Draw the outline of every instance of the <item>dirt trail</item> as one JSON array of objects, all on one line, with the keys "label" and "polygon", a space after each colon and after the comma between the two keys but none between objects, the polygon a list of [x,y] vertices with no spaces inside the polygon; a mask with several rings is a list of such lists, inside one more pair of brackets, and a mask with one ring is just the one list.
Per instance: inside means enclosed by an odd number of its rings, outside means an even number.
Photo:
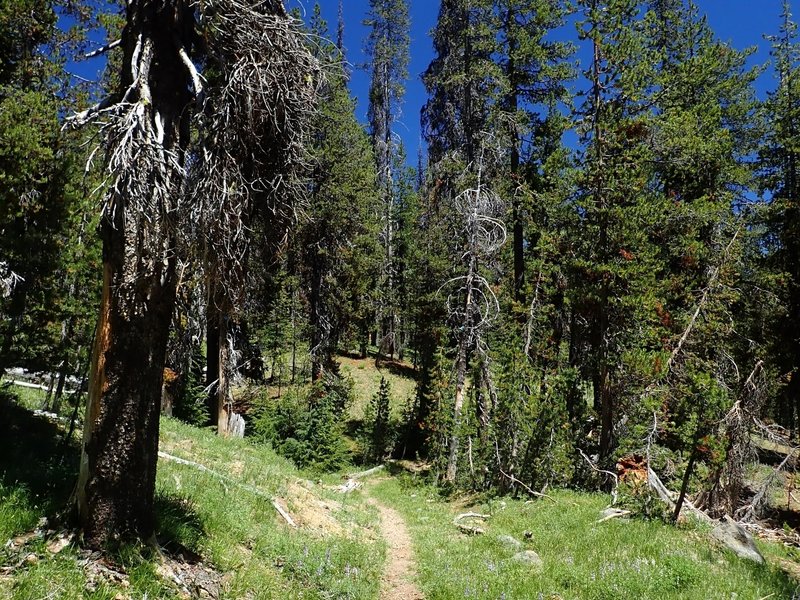
[{"label": "dirt trail", "polygon": [[378,509],[381,522],[381,532],[387,544],[386,566],[381,581],[380,600],[423,600],[424,596],[414,581],[416,574],[416,566],[414,561],[412,541],[403,518],[397,511],[378,502],[374,497],[370,497],[370,502]]}]

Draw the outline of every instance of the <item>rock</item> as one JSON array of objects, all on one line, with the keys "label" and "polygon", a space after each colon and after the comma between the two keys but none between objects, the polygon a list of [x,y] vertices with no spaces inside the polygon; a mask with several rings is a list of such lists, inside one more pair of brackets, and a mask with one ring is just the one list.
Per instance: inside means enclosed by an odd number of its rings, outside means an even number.
[{"label": "rock", "polygon": [[752,537],[748,532],[730,517],[727,514],[715,527],[712,532],[712,537],[740,557],[761,564],[765,562],[764,558],[758,550]]},{"label": "rock", "polygon": [[32,553],[26,556],[24,560],[26,564],[30,565],[34,565],[38,563],[39,559],[37,555]]},{"label": "rock", "polygon": [[497,539],[506,549],[514,551],[518,551],[522,549],[523,543],[510,535],[498,535]]},{"label": "rock", "polygon": [[512,560],[528,565],[536,569],[541,569],[543,566],[543,562],[540,556],[534,550],[527,550],[525,551],[519,552],[513,556]]}]

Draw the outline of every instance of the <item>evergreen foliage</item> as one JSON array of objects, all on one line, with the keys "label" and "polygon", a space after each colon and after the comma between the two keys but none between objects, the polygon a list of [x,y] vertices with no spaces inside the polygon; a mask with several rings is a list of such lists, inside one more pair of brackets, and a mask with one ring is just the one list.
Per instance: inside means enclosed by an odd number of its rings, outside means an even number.
[{"label": "evergreen foliage", "polygon": [[[323,64],[333,64],[327,75],[327,81],[314,129],[314,169],[308,219],[297,232],[296,250],[299,254],[297,264],[307,295],[313,379],[318,379],[324,370],[330,370],[339,343],[352,338],[364,346],[363,333],[373,318],[374,283],[378,276],[377,222],[374,207],[378,187],[372,149],[366,133],[354,117],[355,105],[348,93],[343,65],[336,60],[337,48],[322,40],[318,49]],[[323,40],[327,34],[327,25],[320,18],[317,4],[312,25],[315,33]]]},{"label": "evergreen foliage", "polygon": [[[241,377],[269,385],[252,413],[253,434],[301,467],[334,472],[354,459],[377,464],[391,455],[430,462],[435,480],[449,487],[523,495],[549,487],[597,487],[622,459],[655,468],[671,487],[694,493],[715,516],[742,510],[745,474],[754,441],[764,434],[796,446],[800,416],[800,91],[800,44],[789,0],[782,1],[781,26],[770,36],[774,89],[759,103],[751,54],[719,39],[695,0],[442,0],[432,37],[434,56],[421,78],[428,95],[420,116],[424,142],[414,169],[397,134],[409,72],[411,28],[408,0],[370,0],[365,22],[369,80],[367,123],[359,123],[344,51],[344,2],[340,2],[335,45],[317,3],[303,31],[275,0],[259,6],[178,3],[182,54],[160,38],[139,49],[134,28],[165,26],[136,1],[123,16],[95,15],[83,4],[0,0],[0,375],[15,366],[51,373],[51,391],[43,407],[59,411],[67,376],[88,370],[102,265],[106,276],[103,316],[115,310],[114,333],[102,323],[95,358],[114,372],[115,387],[95,381],[96,400],[118,392],[143,412],[136,426],[104,430],[145,436],[151,450],[158,429],[153,410],[160,372],[175,416],[190,423],[226,422]],[[354,388],[338,369],[341,353],[375,358],[391,369],[413,370],[417,386],[398,423],[391,422],[394,399],[387,379],[367,402],[363,423],[351,423]],[[63,66],[85,47],[87,30],[101,26],[125,48],[110,51],[102,85],[112,92],[107,101],[68,122],[97,122],[83,132],[65,127],[65,119],[99,91],[70,79]],[[99,127],[108,134],[109,172],[101,175],[84,154]],[[648,516],[661,516],[648,491],[635,483],[623,487],[624,500]],[[265,84],[254,39],[287,76]],[[106,246],[101,257],[92,191],[107,194],[100,226]],[[268,22],[281,30],[287,53],[259,26]],[[245,9],[252,20],[247,39],[237,21]],[[138,514],[134,528],[149,530],[153,519]],[[68,14],[76,26],[63,32],[58,16]],[[156,476],[152,451],[147,462],[149,486]],[[290,116],[308,118],[307,126],[293,130]],[[117,461],[116,445],[108,443],[106,460]],[[137,77],[144,63],[152,82]],[[119,442],[134,453],[145,445]],[[209,416],[209,390],[218,408]]]},{"label": "evergreen foliage", "polygon": [[390,412],[391,388],[386,378],[382,376],[378,392],[372,397],[368,406],[365,410],[361,438],[363,459],[368,463],[381,463],[386,457],[387,453],[390,449],[392,441],[391,437]]},{"label": "evergreen foliage", "polygon": [[352,383],[338,376],[328,373],[308,390],[297,387],[290,388],[286,395],[277,399],[266,398],[258,408],[253,424],[255,438],[269,443],[278,453],[290,459],[298,466],[324,472],[331,472],[342,468],[350,459],[349,450],[344,440],[345,420],[345,410],[352,398]]}]

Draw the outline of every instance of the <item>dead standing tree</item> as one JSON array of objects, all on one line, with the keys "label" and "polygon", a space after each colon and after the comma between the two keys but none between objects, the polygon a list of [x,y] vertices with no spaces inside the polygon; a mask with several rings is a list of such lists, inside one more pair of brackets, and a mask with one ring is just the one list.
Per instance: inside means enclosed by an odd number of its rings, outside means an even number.
[{"label": "dead standing tree", "polygon": [[[278,0],[252,5],[221,0],[198,4],[180,0],[130,0],[126,7],[126,23],[119,43],[123,56],[119,90],[100,103],[71,119],[72,124],[98,123],[105,137],[108,178],[100,228],[103,244],[104,286],[91,370],[77,498],[77,505],[86,544],[98,548],[125,536],[150,537],[155,527],[154,500],[160,402],[167,338],[175,300],[178,236],[185,219],[215,210],[202,194],[190,194],[187,163],[200,165],[191,180],[200,191],[203,177],[216,177],[207,160],[189,160],[193,123],[200,128],[201,139],[226,128],[213,152],[246,169],[236,185],[250,189],[281,178],[280,170],[299,152],[304,124],[313,104],[315,65]],[[247,211],[249,205],[229,201],[227,194],[213,217],[226,224]],[[211,63],[220,74],[219,87],[211,90],[204,104],[203,80],[195,64]],[[204,106],[204,119],[193,120],[194,106]],[[262,179],[249,178],[258,166],[266,170]],[[240,240],[220,243],[235,253]],[[279,81],[283,89],[264,92],[265,86]],[[240,31],[225,36],[234,24]],[[244,130],[253,134],[237,140]],[[254,160],[262,151],[267,159]]]},{"label": "dead standing tree", "polygon": [[[461,222],[461,230],[464,241],[464,250],[460,257],[466,273],[450,280],[446,285],[457,287],[448,297],[447,304],[450,321],[453,325],[457,345],[455,365],[455,392],[452,430],[449,437],[447,466],[444,480],[451,483],[456,481],[459,448],[459,431],[464,406],[466,373],[471,354],[477,351],[483,364],[488,364],[488,350],[483,336],[486,329],[499,313],[499,303],[488,280],[482,273],[481,266],[490,262],[504,244],[507,237],[505,225],[495,216],[503,213],[503,203],[497,195],[487,188],[483,180],[483,166],[479,163],[476,185],[464,191],[456,197],[454,204],[455,214]],[[488,387],[492,390],[488,369],[482,369],[483,377]]]},{"label": "dead standing tree", "polygon": [[303,186],[297,174],[305,171],[306,117],[312,113],[320,71],[294,20],[287,16],[280,2],[273,0],[253,7],[246,2],[226,0],[213,3],[226,9],[212,14],[208,28],[216,62],[220,69],[219,84],[210,94],[210,109],[203,119],[205,135],[192,178],[197,218],[203,225],[209,281],[209,309],[219,342],[208,351],[217,351],[216,420],[219,434],[227,434],[235,417],[232,412],[232,386],[236,377],[235,324],[247,278],[247,263],[255,232],[263,235],[257,242],[263,246],[280,239],[295,216],[293,200],[303,195]]}]

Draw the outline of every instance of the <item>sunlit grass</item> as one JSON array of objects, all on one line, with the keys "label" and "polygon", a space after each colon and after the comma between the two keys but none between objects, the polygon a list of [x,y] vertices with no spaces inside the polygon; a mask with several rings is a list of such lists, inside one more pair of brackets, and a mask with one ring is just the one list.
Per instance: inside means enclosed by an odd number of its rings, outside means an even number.
[{"label": "sunlit grass", "polygon": [[[222,598],[374,598],[377,594],[385,547],[378,537],[375,511],[357,494],[345,498],[310,481],[287,461],[275,455],[267,446],[258,447],[242,440],[222,440],[209,431],[190,427],[171,419],[162,420],[162,450],[201,464],[225,476],[221,478],[186,465],[160,460],[157,479],[158,540],[165,550],[184,548],[201,556],[205,564],[222,575]],[[77,470],[77,449],[75,444],[63,447],[58,427],[6,401],[0,422],[0,543],[36,528],[42,517],[50,516],[67,506]],[[179,597],[177,588],[157,574],[158,555],[148,546],[123,546],[111,558],[129,577],[127,586],[102,583],[88,588],[78,548],[73,545],[51,556],[43,539],[32,539],[21,554],[0,549],[0,565],[17,567],[9,574],[0,575],[0,598],[111,599],[117,597],[164,599]],[[293,514],[311,502],[326,516],[319,527],[309,522],[294,530],[281,520],[271,502],[272,496],[279,496]]]},{"label": "sunlit grass", "polygon": [[[404,484],[396,480],[386,480],[375,487],[375,494],[402,513],[408,521],[417,554],[421,584],[428,599],[493,598],[517,599],[554,598],[589,600],[634,598],[639,599],[672,599],[791,598],[797,586],[775,566],[757,566],[714,547],[702,531],[676,528],[660,521],[619,520],[596,523],[599,513],[608,503],[607,496],[562,491],[553,493],[554,502],[543,500],[527,503],[518,500],[502,499],[478,505],[475,510],[491,514],[484,535],[466,536],[451,524],[456,508],[444,502],[435,489]],[[513,561],[515,550],[506,546],[497,538],[508,534],[523,543],[522,549],[535,550],[544,561],[541,570]],[[764,545],[765,554],[775,557],[783,552],[774,546]]]}]

